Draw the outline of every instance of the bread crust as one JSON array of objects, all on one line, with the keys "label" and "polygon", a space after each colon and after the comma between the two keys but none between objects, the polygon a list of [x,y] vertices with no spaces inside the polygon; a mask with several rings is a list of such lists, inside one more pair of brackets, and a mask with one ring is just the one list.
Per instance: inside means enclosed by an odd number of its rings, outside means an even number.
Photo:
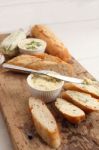
[{"label": "bread crust", "polygon": [[85,120],[85,115],[84,115],[77,117],[72,117],[66,114],[63,114],[65,118],[71,122],[72,123],[77,124],[75,123],[79,123],[84,120]]},{"label": "bread crust", "polygon": [[[36,53],[38,54],[34,54],[33,56],[37,56],[36,57],[41,59],[45,61],[52,61],[58,63],[67,64],[67,63],[58,57],[53,56],[46,53]],[[70,65],[69,63],[68,65]]]},{"label": "bread crust", "polygon": [[38,122],[36,118],[33,116],[32,115],[33,121],[33,122],[37,131],[37,132],[44,141],[48,143],[47,144],[53,148],[58,148],[60,145],[60,138],[58,128],[53,132],[48,131],[47,129],[42,126],[43,125],[39,123],[41,122]]},{"label": "bread crust", "polygon": [[[41,123],[39,119],[33,114],[32,110],[33,108],[34,110],[35,105],[32,109],[31,101],[31,100],[35,100],[34,101],[38,99],[34,98],[31,97],[29,100],[29,108],[32,115],[33,123],[37,131],[37,132],[40,136],[47,144],[53,148],[58,148],[59,147],[61,143],[61,139],[58,127],[56,122],[53,116],[45,104],[43,103],[45,102],[42,102],[43,108],[46,107],[47,111],[49,111],[49,112],[53,119],[53,121],[55,124],[56,128],[54,130],[50,130],[46,127],[45,126],[45,125]],[[41,104],[40,105],[42,108]],[[45,111],[44,113],[46,113]],[[38,110],[39,112],[39,109]]]},{"label": "bread crust", "polygon": [[[99,95],[98,94],[94,93],[94,91],[90,91],[91,90],[85,89],[84,87],[81,87],[78,85],[77,84],[73,84],[73,83],[66,83],[64,84],[64,88],[65,90],[75,90],[75,91],[84,92],[85,93],[91,94],[92,96],[96,98],[99,98]],[[97,85],[89,85],[89,86],[92,86],[95,87],[99,89],[99,85],[98,86]],[[85,86],[88,86],[88,85],[85,85]]]},{"label": "bread crust", "polygon": [[7,62],[9,64],[11,64],[24,67],[34,62],[36,62],[40,60],[41,60],[41,59],[34,56],[28,55],[20,55],[16,57],[15,57]]},{"label": "bread crust", "polygon": [[44,25],[35,25],[34,27],[33,25],[31,32],[32,36],[43,40],[47,42],[47,46],[46,51],[47,53],[58,57],[65,61],[69,60],[71,57],[67,48],[66,49],[63,43],[61,43],[61,42],[55,35],[51,30],[50,32],[50,29]]},{"label": "bread crust", "polygon": [[[83,112],[83,114],[80,114],[79,116],[79,114],[75,116],[73,116],[67,113],[64,113],[57,105],[57,101],[56,99],[55,105],[57,108],[63,115],[66,119],[72,123],[77,124],[75,123],[79,123],[85,119],[85,113],[82,111],[84,110],[80,110]],[[74,105],[74,108],[75,110],[77,106]],[[63,99],[64,101],[66,100],[64,99]],[[66,105],[65,107],[67,107]],[[80,109],[79,107],[78,109]],[[73,104],[72,105],[73,107]]]},{"label": "bread crust", "polygon": [[[62,98],[67,100],[77,106],[83,110],[87,113],[88,113],[95,111],[99,111],[95,109],[92,108],[92,107],[85,105],[87,104],[82,104],[79,102],[78,102],[74,99],[73,98],[73,97],[68,94],[66,90],[64,93],[63,91],[61,95],[62,97]],[[88,95],[89,95],[89,94],[88,93]],[[97,101],[98,101],[98,100],[97,99]]]},{"label": "bread crust", "polygon": [[45,54],[34,55],[30,56],[32,55],[21,55],[14,58],[7,62],[9,64],[20,66],[27,67],[25,68],[30,68],[36,70],[50,70],[58,72],[62,72],[66,74],[71,75],[73,74],[73,69],[71,65],[61,60],[60,58],[46,54],[44,53]]}]

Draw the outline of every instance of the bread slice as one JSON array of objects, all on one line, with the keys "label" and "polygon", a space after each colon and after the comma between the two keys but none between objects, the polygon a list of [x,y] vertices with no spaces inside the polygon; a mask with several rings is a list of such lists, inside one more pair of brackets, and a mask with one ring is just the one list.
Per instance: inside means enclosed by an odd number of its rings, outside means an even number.
[{"label": "bread slice", "polygon": [[64,89],[69,90],[73,90],[87,93],[92,95],[93,97],[98,98],[99,98],[99,85],[95,84],[90,83],[92,84],[81,84],[69,83],[65,83],[64,85]]},{"label": "bread slice", "polygon": [[62,98],[63,98],[71,102],[86,112],[99,111],[99,103],[98,99],[93,98],[90,94],[88,94],[76,91],[68,90],[67,91],[62,93]]},{"label": "bread slice", "polygon": [[63,114],[66,119],[72,123],[78,123],[85,119],[85,115],[84,111],[79,108],[71,103],[61,98],[57,98],[56,103],[55,101],[55,105],[59,111]]},{"label": "bread slice", "polygon": [[38,133],[43,140],[49,145],[54,148],[58,148],[61,143],[60,135],[59,132],[57,124],[53,116],[47,107],[42,100],[31,97],[29,100],[29,107],[31,111],[34,124],[35,127]]}]

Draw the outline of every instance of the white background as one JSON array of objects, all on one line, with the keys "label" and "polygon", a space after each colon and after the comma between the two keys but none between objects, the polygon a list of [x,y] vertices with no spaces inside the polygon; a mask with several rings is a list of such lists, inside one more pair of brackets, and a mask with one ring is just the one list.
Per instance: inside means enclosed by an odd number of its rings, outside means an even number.
[{"label": "white background", "polygon": [[[6,32],[13,31],[19,28],[26,28],[31,25],[40,23],[47,24],[57,35],[64,43],[68,48],[73,56],[91,73],[98,79],[99,79],[99,29],[99,0],[0,0],[0,33]],[[12,146],[10,140],[5,124],[3,121],[1,114],[0,115],[0,150],[12,150]]]}]

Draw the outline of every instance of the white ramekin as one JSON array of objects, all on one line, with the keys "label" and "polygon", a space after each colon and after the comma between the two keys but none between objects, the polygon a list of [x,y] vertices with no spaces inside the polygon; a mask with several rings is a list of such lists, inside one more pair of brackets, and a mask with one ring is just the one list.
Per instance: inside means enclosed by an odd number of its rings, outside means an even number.
[{"label": "white ramekin", "polygon": [[43,100],[44,100],[45,103],[48,103],[56,100],[56,99],[59,95],[61,91],[62,87],[64,83],[64,81],[61,81],[61,84],[56,88],[55,89],[55,90],[46,91],[37,89],[35,87],[31,86],[31,82],[30,84],[32,76],[32,75],[31,73],[27,78],[27,82],[29,86],[32,91],[33,96],[37,98],[39,98]]},{"label": "white ramekin", "polygon": [[[44,53],[46,48],[46,44],[47,46],[46,42],[40,39],[32,38],[26,38],[28,39],[20,40],[22,41],[18,43],[18,46],[20,53],[26,54],[30,54],[31,55],[37,53]],[[33,50],[29,50],[25,48],[24,49],[24,45],[32,41],[34,41],[32,40],[39,42],[43,43],[42,44],[41,48],[37,49],[35,49],[32,51]]]}]

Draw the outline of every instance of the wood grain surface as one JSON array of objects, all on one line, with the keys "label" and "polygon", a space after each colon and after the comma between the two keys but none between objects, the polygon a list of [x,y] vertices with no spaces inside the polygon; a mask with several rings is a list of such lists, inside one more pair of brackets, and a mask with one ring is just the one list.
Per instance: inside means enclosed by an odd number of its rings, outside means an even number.
[{"label": "wood grain surface", "polygon": [[[31,95],[32,97],[32,93],[30,91],[26,81],[27,75],[20,74],[2,70],[2,68],[1,67],[0,74],[0,108],[2,112],[4,119],[6,123],[14,146],[14,150],[45,150],[43,149],[49,150],[53,150],[48,145],[43,142],[36,132],[32,122],[31,115],[28,108],[28,100]],[[58,150],[99,150],[99,113],[97,112],[92,113],[88,115],[86,115],[86,120],[81,123],[77,125],[74,125],[65,120],[57,111],[54,106],[54,102],[47,105],[54,115],[58,124],[60,130],[62,141],[62,143]],[[73,57],[71,62],[69,62],[73,67],[74,72],[73,76],[81,77],[82,79],[85,75],[86,76],[90,78],[94,78],[74,59]],[[6,35],[2,35],[1,34],[0,39],[1,41],[5,36]]]}]

